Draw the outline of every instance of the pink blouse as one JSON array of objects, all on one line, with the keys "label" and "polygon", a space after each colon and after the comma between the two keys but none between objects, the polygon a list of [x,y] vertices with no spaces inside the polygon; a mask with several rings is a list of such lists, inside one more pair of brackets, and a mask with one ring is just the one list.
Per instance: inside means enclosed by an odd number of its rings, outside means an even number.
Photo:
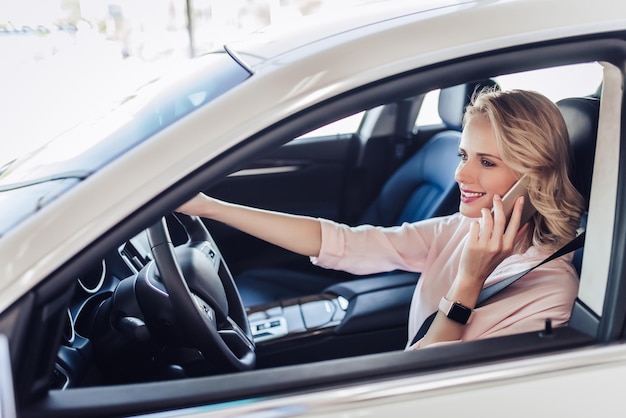
[{"label": "pink blouse", "polygon": [[[313,263],[322,267],[346,271],[355,274],[368,274],[399,270],[422,273],[414,291],[409,314],[408,339],[409,343],[425,319],[437,310],[440,299],[446,295],[456,276],[462,251],[472,219],[458,214],[387,228],[364,225],[353,228],[322,219],[322,244],[319,256],[310,258]],[[476,308],[469,323],[465,326],[461,341],[467,341],[544,329],[546,318],[551,318],[553,326],[565,325],[569,319],[578,288],[578,276],[571,263],[573,255],[569,254],[547,263],[535,269],[487,301],[483,306]],[[485,286],[498,282],[539,263],[549,256],[549,252],[531,246],[525,253],[511,255],[502,262],[485,281]],[[419,341],[414,348],[420,347]]]}]

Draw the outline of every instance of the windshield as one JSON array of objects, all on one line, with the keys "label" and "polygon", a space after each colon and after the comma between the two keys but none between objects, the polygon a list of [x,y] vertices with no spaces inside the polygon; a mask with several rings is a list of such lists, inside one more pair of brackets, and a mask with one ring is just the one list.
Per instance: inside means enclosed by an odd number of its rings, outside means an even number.
[{"label": "windshield", "polygon": [[0,234],[4,234],[8,229],[107,164],[163,129],[241,83],[250,76],[249,72],[238,64],[225,52],[206,54],[194,60],[181,72],[163,78],[143,87],[105,115],[84,123],[56,138],[36,151],[9,163],[0,169],[0,207],[3,213],[12,213],[16,215],[0,219]]}]

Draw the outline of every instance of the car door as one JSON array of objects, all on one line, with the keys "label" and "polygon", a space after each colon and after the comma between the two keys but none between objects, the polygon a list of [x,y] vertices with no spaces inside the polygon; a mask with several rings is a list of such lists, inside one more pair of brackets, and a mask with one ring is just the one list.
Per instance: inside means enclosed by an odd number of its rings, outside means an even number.
[{"label": "car door", "polygon": [[[355,125],[347,131],[330,134],[315,134],[302,138],[293,139],[285,145],[266,155],[261,156],[255,161],[232,174],[216,185],[206,190],[207,194],[230,202],[248,205],[259,208],[284,211],[291,213],[341,219],[342,199],[346,182],[350,175],[359,144],[357,134],[358,118]],[[258,241],[236,231],[219,225],[211,225],[215,238],[220,244],[225,256],[232,260],[231,268],[235,274],[247,265],[254,265],[260,260],[282,260],[289,255],[275,248],[269,247]],[[243,260],[239,255],[243,253],[255,256]]]}]

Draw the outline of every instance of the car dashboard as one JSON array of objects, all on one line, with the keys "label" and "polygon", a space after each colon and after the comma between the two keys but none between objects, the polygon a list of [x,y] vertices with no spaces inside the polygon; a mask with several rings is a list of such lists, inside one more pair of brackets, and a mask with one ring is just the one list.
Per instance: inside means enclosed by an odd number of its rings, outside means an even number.
[{"label": "car dashboard", "polygon": [[[63,326],[62,338],[51,379],[51,388],[62,390],[77,387],[179,378],[224,373],[210,358],[205,358],[199,350],[185,346],[174,334],[155,331],[152,314],[148,310],[168,311],[167,290],[163,287],[158,290],[163,299],[154,307],[142,306],[141,302],[125,296],[126,301],[120,302],[120,288],[135,286],[133,280],[154,261],[146,230],[119,245],[77,277],[72,290],[73,294]],[[247,318],[256,348],[256,369],[384,351],[402,349],[406,338],[406,317],[412,291],[419,276],[413,274],[404,273],[338,283],[319,293],[246,308]],[[167,219],[174,245],[181,245],[188,239],[180,224]],[[122,302],[130,314],[119,320],[117,308]],[[360,341],[373,335],[382,337],[365,347]]]}]

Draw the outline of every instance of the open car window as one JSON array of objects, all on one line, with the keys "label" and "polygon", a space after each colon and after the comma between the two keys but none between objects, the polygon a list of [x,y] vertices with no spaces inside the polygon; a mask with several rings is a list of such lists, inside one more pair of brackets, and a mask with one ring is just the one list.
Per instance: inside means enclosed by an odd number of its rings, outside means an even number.
[{"label": "open car window", "polygon": [[[539,91],[555,102],[568,97],[578,97],[593,96],[598,94],[602,79],[602,68],[600,63],[591,63],[575,64],[535,70],[492,77],[504,90],[517,89],[525,89]],[[416,122],[416,127],[427,125],[434,125],[443,123],[437,111],[439,93],[440,89],[430,91],[426,94]]]}]

